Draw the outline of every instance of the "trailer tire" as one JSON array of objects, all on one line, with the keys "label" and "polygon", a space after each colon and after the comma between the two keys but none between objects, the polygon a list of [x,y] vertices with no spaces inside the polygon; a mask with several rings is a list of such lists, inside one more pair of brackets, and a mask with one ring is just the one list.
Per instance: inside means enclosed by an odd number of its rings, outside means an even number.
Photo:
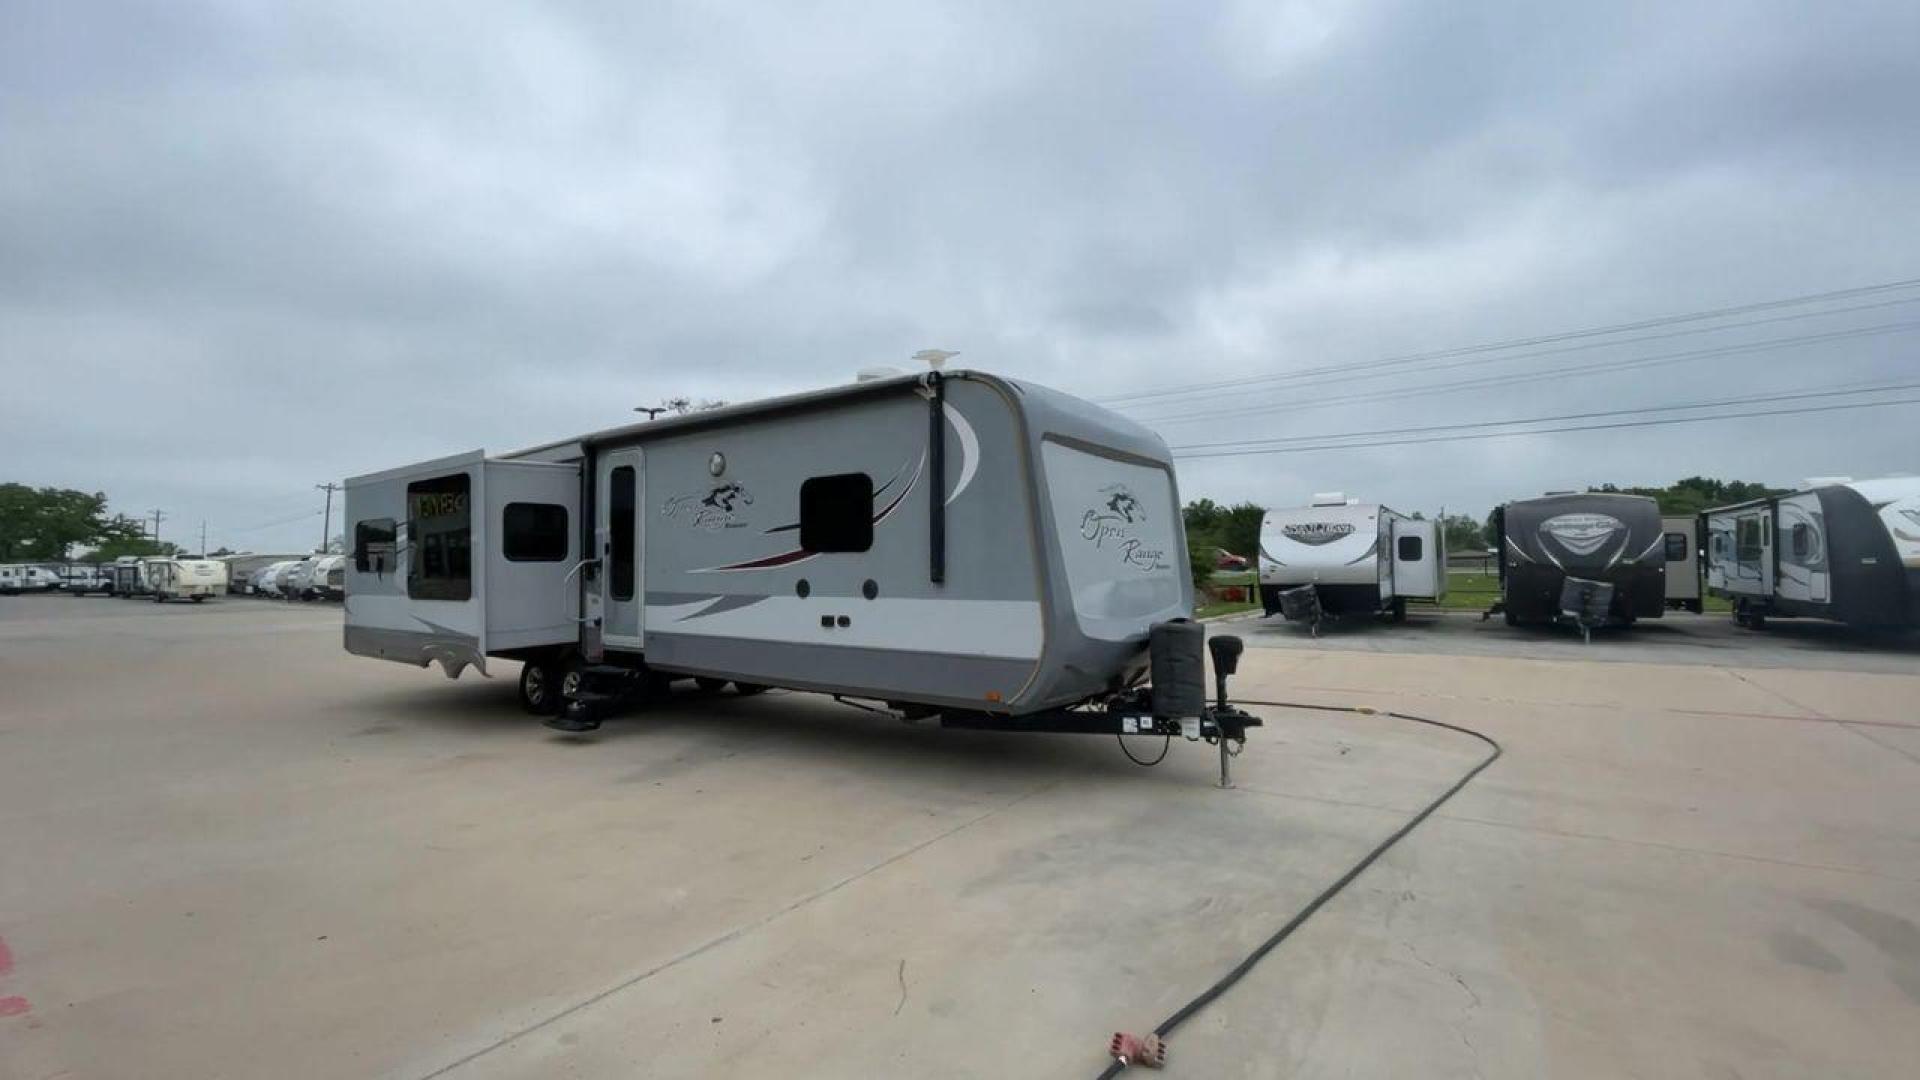
[{"label": "trailer tire", "polygon": [[698,689],[707,693],[716,693],[725,689],[728,683],[727,679],[705,676],[697,676],[693,679]]},{"label": "trailer tire", "polygon": [[1406,601],[1404,597],[1393,599],[1389,612],[1389,621],[1396,623],[1404,623],[1406,619]]},{"label": "trailer tire", "polygon": [[192,601],[197,604],[203,602],[207,596],[197,595],[192,597]]},{"label": "trailer tire", "polygon": [[523,710],[532,715],[545,717],[559,715],[565,707],[565,697],[563,691],[564,666],[560,657],[550,654],[527,659],[523,665],[518,686],[519,701]]},{"label": "trailer tire", "polygon": [[1520,621],[1515,613],[1510,609],[1504,609],[1502,613],[1505,624],[1510,627],[1516,627],[1520,625]]},{"label": "trailer tire", "polygon": [[733,684],[734,692],[740,696],[754,696],[765,692],[770,688],[766,685],[741,682],[736,680]]}]

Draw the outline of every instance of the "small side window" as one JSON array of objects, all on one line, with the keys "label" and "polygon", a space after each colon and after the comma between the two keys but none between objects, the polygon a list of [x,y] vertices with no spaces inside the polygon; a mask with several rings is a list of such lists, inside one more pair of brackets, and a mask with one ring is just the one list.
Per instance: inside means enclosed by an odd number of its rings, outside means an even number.
[{"label": "small side window", "polygon": [[1685,533],[1667,532],[1664,537],[1665,560],[1670,562],[1683,561],[1688,557],[1688,543]]},{"label": "small side window", "polygon": [[384,575],[393,569],[396,534],[395,522],[392,518],[364,519],[355,525],[354,560],[357,572]]},{"label": "small side window", "polygon": [[865,473],[841,473],[835,476],[817,476],[800,483],[800,547],[813,552],[865,551],[873,546],[873,478]]},{"label": "small side window", "polygon": [[1397,539],[1397,558],[1402,561],[1417,561],[1422,558],[1423,548],[1422,536],[1404,536]]},{"label": "small side window", "polygon": [[1811,550],[1811,529],[1806,523],[1795,523],[1791,530],[1791,550],[1796,559],[1805,559]]},{"label": "small side window", "polygon": [[566,558],[569,546],[567,507],[558,504],[514,502],[506,505],[503,511],[502,544],[503,556],[510,561],[560,561]]}]

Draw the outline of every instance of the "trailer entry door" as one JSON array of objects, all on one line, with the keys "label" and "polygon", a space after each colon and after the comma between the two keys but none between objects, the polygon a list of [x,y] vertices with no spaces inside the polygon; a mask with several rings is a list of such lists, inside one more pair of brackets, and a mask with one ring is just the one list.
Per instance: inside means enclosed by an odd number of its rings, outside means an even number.
[{"label": "trailer entry door", "polygon": [[643,538],[645,478],[642,449],[630,448],[610,452],[600,456],[596,486],[596,539],[603,570],[598,576],[601,605],[601,640],[606,647],[637,652],[643,648],[644,573]]}]

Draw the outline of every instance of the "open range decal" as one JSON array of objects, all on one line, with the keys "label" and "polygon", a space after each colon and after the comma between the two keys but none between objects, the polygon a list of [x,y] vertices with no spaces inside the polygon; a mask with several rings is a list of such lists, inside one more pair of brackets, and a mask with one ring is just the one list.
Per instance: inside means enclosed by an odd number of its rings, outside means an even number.
[{"label": "open range decal", "polygon": [[1283,535],[1296,542],[1312,546],[1325,545],[1352,535],[1357,529],[1351,522],[1298,522],[1283,525],[1280,530]]},{"label": "open range decal", "polygon": [[727,528],[743,527],[745,523],[739,519],[740,508],[752,505],[753,499],[746,487],[738,482],[728,482],[716,485],[703,494],[683,494],[670,497],[662,504],[662,515],[670,519],[683,519],[696,528],[712,531]]},{"label": "open range decal", "polygon": [[1121,562],[1144,572],[1169,568],[1166,549],[1149,547],[1137,534],[1134,527],[1147,521],[1148,516],[1139,501],[1124,484],[1116,483],[1099,489],[1098,505],[1086,511],[1081,522],[1080,535],[1096,548],[1117,550]]},{"label": "open range decal", "polygon": [[1550,537],[1566,550],[1576,555],[1585,556],[1594,554],[1607,544],[1615,535],[1623,532],[1626,527],[1623,522],[1609,515],[1597,513],[1569,513],[1555,516],[1541,523],[1538,530],[1543,537]]}]

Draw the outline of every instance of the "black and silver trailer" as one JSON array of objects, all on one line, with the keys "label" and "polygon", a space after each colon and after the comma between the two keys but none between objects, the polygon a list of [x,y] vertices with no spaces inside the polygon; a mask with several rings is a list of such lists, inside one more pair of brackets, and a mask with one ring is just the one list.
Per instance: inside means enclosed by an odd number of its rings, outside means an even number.
[{"label": "black and silver trailer", "polygon": [[1494,511],[1500,557],[1501,611],[1509,625],[1568,622],[1586,631],[1602,625],[1630,626],[1639,618],[1659,618],[1666,608],[1664,530],[1656,501],[1644,496],[1607,493],[1567,493],[1510,502]]},{"label": "black and silver trailer", "polygon": [[351,479],[345,484],[352,557],[346,572],[347,651],[422,666],[438,662],[450,677],[497,657],[521,661],[521,703],[563,730],[591,729],[599,703],[680,677],[748,693],[775,686],[880,702],[903,716],[970,728],[1163,733],[1243,737],[1245,721],[1206,703],[1181,511],[1170,454],[1157,434],[1107,410],[1039,386],[974,371],[928,371],[621,427],[497,457],[477,451]]},{"label": "black and silver trailer", "polygon": [[1759,630],[1769,617],[1816,617],[1863,627],[1909,627],[1920,625],[1920,477],[1896,477],[1861,481],[1838,479],[1812,482],[1792,493],[1709,510],[1703,515],[1707,537],[1707,586],[1710,594],[1731,600],[1735,622]]}]

